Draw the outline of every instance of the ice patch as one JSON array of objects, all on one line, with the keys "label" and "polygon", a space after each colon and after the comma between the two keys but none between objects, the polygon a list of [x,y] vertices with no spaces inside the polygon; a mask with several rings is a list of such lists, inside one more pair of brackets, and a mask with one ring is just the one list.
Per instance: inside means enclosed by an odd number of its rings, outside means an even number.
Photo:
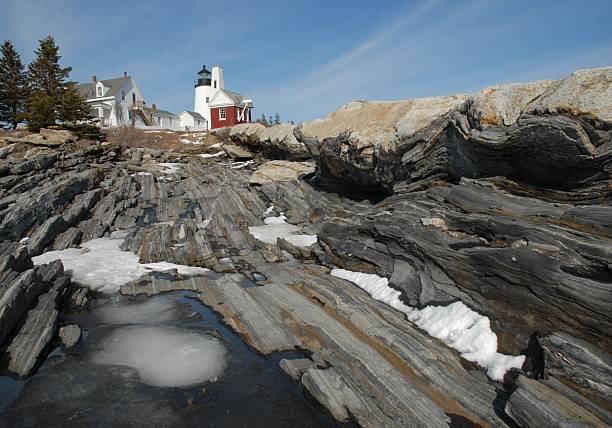
[{"label": "ice patch", "polygon": [[226,155],[224,151],[220,151],[212,154],[201,154],[197,155],[200,156],[202,158],[212,158]]},{"label": "ice patch", "polygon": [[147,172],[145,172],[141,171],[141,172],[130,174],[131,177],[142,176],[147,176],[152,175],[151,173]]},{"label": "ice patch", "polygon": [[223,344],[217,339],[210,336],[194,332],[182,331],[171,327],[153,326],[120,327],[102,341],[102,350],[93,357],[93,362],[98,364],[128,366],[137,370],[142,381],[148,384],[161,387],[182,387],[196,384],[211,380],[222,374],[226,365],[225,360],[226,350]]},{"label": "ice patch", "polygon": [[32,258],[34,265],[45,264],[57,259],[61,260],[66,271],[70,271],[74,281],[97,291],[108,293],[117,292],[121,286],[135,280],[152,271],[166,271],[172,269],[177,269],[178,273],[185,275],[198,275],[206,273],[208,269],[197,267],[181,265],[165,262],[143,264],[139,263],[139,258],[136,254],[121,250],[120,247],[125,237],[125,231],[117,231],[121,233],[114,232],[109,238],[98,238],[83,243],[80,248],[73,248],[57,251],[50,251]]},{"label": "ice patch", "polygon": [[27,237],[25,237],[21,239],[20,239],[19,243],[22,244],[24,244],[28,242],[29,238],[30,237],[25,236]]},{"label": "ice patch", "polygon": [[377,275],[350,271],[342,269],[333,269],[330,274],[354,283],[376,299],[406,314],[408,319],[432,336],[439,339],[449,346],[460,352],[463,358],[476,363],[487,370],[487,375],[492,379],[502,381],[505,373],[512,368],[521,368],[525,358],[524,356],[516,356],[504,355],[497,352],[497,337],[490,327],[490,319],[471,310],[464,303],[459,301],[446,306],[428,306],[420,310],[405,305],[399,298],[401,293],[388,286],[388,279]]},{"label": "ice patch", "polygon": [[161,172],[165,174],[173,174],[178,172],[183,166],[183,164],[179,163],[158,163],[157,165],[163,168]]},{"label": "ice patch", "polygon": [[285,222],[286,218],[281,212],[281,215],[277,217],[268,217],[264,219],[265,226],[250,226],[249,229],[250,234],[257,239],[263,242],[276,245],[278,237],[283,238],[294,245],[304,247],[310,246],[317,242],[317,235],[296,234],[301,230],[301,227],[289,224]]},{"label": "ice patch", "polygon": [[127,305],[121,304],[115,299],[102,306],[96,311],[96,315],[100,317],[102,321],[108,324],[118,325],[125,324],[155,324],[176,319],[177,307],[176,303],[162,296],[153,299],[149,299],[141,303]]}]

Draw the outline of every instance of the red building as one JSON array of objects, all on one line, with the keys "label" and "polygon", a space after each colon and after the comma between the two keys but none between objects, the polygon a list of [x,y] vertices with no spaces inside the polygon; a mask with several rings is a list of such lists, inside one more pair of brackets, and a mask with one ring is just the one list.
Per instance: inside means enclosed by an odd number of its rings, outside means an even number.
[{"label": "red building", "polygon": [[231,126],[242,123],[249,123],[251,120],[252,101],[246,99],[240,94],[222,89],[215,93],[209,104],[211,118],[210,129],[214,129]]}]

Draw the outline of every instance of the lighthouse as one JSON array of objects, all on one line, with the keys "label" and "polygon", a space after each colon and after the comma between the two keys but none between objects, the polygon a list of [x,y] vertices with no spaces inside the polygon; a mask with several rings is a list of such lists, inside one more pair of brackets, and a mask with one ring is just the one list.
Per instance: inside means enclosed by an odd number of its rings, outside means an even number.
[{"label": "lighthouse", "polygon": [[208,129],[212,129],[250,122],[253,105],[252,100],[246,99],[241,95],[237,93],[225,90],[223,72],[221,66],[215,65],[210,72],[204,65],[197,75],[197,79],[195,85],[195,92],[194,111],[207,120]]},{"label": "lighthouse", "polygon": [[210,108],[210,102],[220,89],[224,89],[223,72],[221,66],[213,66],[211,71],[207,70],[205,64],[197,74],[198,77],[195,86],[195,95],[194,110],[205,118],[209,124],[211,123]]}]

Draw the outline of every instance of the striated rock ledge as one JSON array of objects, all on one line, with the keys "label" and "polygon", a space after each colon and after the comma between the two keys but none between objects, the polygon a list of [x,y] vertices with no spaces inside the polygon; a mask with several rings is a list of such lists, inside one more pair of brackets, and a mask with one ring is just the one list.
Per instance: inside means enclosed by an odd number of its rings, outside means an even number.
[{"label": "striated rock ledge", "polygon": [[[610,205],[612,140],[610,68],[577,72],[563,80],[494,86],[476,94],[393,102],[353,102],[319,121],[268,128],[251,123],[226,130],[225,157],[149,152],[146,158],[136,149],[82,142],[47,147],[16,141],[0,144],[0,345],[2,368],[24,377],[32,374],[58,339],[59,313],[65,303],[86,304],[87,294],[58,261],[34,267],[30,258],[48,251],[70,248],[121,230],[122,250],[137,254],[141,263],[165,262],[209,268],[182,275],[177,269],[148,274],[121,287],[125,295],[152,295],[175,290],[191,290],[254,350],[263,354],[299,349],[304,359],[280,361],[280,367],[339,420],[356,422],[359,426],[604,426],[610,424],[612,263],[612,209]],[[404,314],[376,300],[351,283],[328,274],[335,267],[381,275],[410,306],[445,305],[459,300],[490,320],[500,352],[527,356],[523,369],[509,372],[503,385],[487,378],[475,365],[407,320]],[[248,227],[284,224],[280,212],[296,233],[318,236],[316,245],[301,248],[280,236],[267,243],[255,239]],[[60,335],[67,346],[79,338],[75,327],[67,326]]]}]

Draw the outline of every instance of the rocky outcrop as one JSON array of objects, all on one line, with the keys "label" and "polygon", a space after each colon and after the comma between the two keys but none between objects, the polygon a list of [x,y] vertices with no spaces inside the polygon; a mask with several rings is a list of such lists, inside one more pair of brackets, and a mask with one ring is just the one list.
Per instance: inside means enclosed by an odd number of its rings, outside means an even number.
[{"label": "rocky outcrop", "polygon": [[296,129],[295,125],[285,124],[276,125],[271,127],[266,127],[258,123],[252,123],[250,124],[242,124],[232,127],[229,134],[229,138],[244,145],[258,152],[262,152],[266,156],[272,158],[280,157],[292,160],[296,160],[309,158],[310,154],[305,144],[297,139],[295,135]]},{"label": "rocky outcrop", "polygon": [[[25,376],[34,372],[57,338],[58,314],[64,303],[79,307],[95,294],[68,282],[59,262],[33,267],[31,255],[78,246],[111,234],[124,240],[121,249],[137,255],[140,263],[169,263],[207,268],[180,274],[176,266],[162,272],[150,272],[120,288],[123,294],[132,295],[188,290],[218,314],[252,349],[262,354],[299,350],[304,360],[282,360],[279,365],[338,420],[351,420],[362,426],[469,426],[609,424],[612,234],[610,165],[612,126],[609,122],[609,68],[576,73],[564,80],[495,86],[477,94],[394,102],[354,102],[323,119],[296,126],[247,124],[223,131],[235,144],[234,157],[248,149],[249,169],[223,158],[138,150],[100,144],[35,147],[19,141],[0,148],[0,332],[3,367]],[[401,312],[375,299],[354,284],[329,274],[337,267],[384,276],[406,306],[448,305],[459,300],[476,313],[488,317],[500,352],[526,356],[524,365],[507,374],[504,385],[490,380],[453,349],[421,330]],[[253,226],[276,226],[263,217],[285,215],[276,225],[318,238],[311,247],[299,247],[276,235],[261,242],[249,232]],[[79,332],[61,332],[68,345]]]}]

